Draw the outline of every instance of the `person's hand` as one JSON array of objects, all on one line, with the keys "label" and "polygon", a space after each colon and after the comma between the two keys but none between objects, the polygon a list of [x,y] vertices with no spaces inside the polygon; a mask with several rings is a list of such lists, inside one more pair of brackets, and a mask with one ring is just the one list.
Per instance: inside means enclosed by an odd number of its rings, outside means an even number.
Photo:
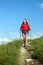
[{"label": "person's hand", "polygon": [[30,30],[31,32],[31,29]]},{"label": "person's hand", "polygon": [[20,29],[20,31],[21,31],[21,30]]}]

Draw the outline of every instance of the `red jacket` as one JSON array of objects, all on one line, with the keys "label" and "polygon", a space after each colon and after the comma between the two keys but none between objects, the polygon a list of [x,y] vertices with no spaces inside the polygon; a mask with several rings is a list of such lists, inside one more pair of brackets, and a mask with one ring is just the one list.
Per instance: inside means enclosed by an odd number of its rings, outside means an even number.
[{"label": "red jacket", "polygon": [[29,24],[22,24],[20,28],[21,31],[28,32],[26,31],[30,30],[30,28]]}]

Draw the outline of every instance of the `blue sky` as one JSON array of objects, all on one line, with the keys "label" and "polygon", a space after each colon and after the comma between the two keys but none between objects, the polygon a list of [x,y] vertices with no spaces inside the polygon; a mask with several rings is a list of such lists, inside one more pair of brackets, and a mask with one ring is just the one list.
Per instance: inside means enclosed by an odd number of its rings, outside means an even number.
[{"label": "blue sky", "polygon": [[21,25],[24,18],[26,18],[31,27],[33,37],[35,37],[39,36],[43,34],[43,0],[0,0],[0,42],[2,40],[6,40],[6,41],[10,39],[18,38],[19,36],[19,32],[20,34],[19,29],[20,25]]}]

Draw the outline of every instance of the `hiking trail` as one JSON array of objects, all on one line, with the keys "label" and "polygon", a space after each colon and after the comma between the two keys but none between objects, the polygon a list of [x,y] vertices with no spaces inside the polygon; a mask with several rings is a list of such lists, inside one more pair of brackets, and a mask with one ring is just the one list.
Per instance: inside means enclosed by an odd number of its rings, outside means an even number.
[{"label": "hiking trail", "polygon": [[[19,57],[20,55],[19,60],[19,65],[43,65],[41,64],[35,60],[31,59],[31,55],[33,52],[34,51],[29,51],[22,46],[21,46],[20,50],[20,54]],[[28,47],[29,49],[29,46]]]}]

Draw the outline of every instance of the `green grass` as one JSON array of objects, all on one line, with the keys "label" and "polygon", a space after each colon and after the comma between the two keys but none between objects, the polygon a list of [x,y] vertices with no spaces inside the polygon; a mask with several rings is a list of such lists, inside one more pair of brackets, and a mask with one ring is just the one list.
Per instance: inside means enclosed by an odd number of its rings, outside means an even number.
[{"label": "green grass", "polygon": [[[0,65],[19,65],[18,62],[20,50],[20,48],[23,42],[23,40],[19,41],[20,40],[17,40],[10,42],[5,45],[4,44],[0,45]],[[33,51],[34,49],[34,53],[32,54],[32,58],[34,58],[38,60],[43,61],[43,37],[40,37],[42,38],[32,40],[31,44],[30,42],[31,48]]]},{"label": "green grass", "polygon": [[0,65],[18,65],[19,52],[20,48],[22,44],[20,41],[16,40],[15,41],[7,43],[6,45],[2,44],[4,45],[0,45]]},{"label": "green grass", "polygon": [[40,39],[36,39],[32,40],[31,47],[31,49],[35,50],[34,51],[32,55],[32,58],[34,58],[42,62],[43,62],[43,37],[38,38]]}]

